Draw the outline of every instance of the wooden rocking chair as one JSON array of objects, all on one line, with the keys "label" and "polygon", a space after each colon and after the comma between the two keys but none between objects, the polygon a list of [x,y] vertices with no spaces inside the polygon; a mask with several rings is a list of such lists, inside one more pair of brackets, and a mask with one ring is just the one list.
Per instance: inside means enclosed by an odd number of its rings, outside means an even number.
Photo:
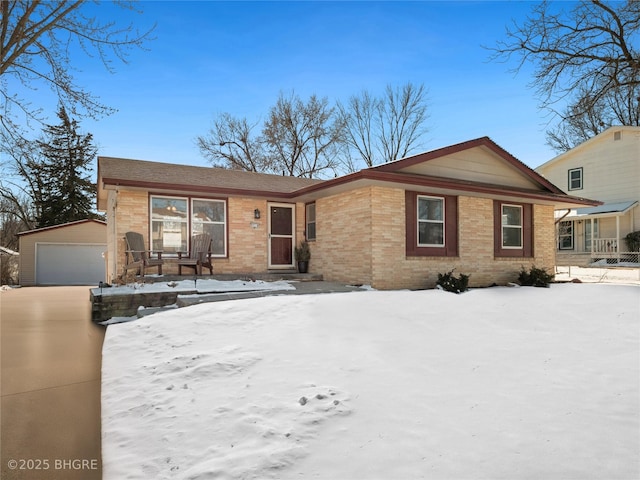
[{"label": "wooden rocking chair", "polygon": [[211,239],[210,235],[206,233],[201,233],[203,234],[194,235],[191,240],[191,248],[188,256],[184,257],[182,256],[187,252],[178,252],[178,269],[179,275],[182,275],[182,267],[184,266],[194,268],[197,275],[202,275],[202,268],[203,266],[209,269],[211,275],[213,273],[213,269],[211,257]]},{"label": "wooden rocking chair", "polygon": [[[158,268],[158,274],[162,276],[162,268],[163,262],[162,255],[162,251],[152,251],[145,248],[143,235],[136,232],[128,232],[124,235],[127,246],[126,254],[125,271],[133,269],[137,270],[136,274],[144,276],[146,268]],[[156,258],[152,258],[155,253]]]}]

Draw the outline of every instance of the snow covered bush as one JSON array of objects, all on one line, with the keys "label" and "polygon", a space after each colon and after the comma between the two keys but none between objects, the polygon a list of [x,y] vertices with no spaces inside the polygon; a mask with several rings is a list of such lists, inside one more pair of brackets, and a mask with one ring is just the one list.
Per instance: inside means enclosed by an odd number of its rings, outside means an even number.
[{"label": "snow covered bush", "polygon": [[520,272],[518,278],[519,283],[523,286],[548,287],[550,283],[554,280],[554,274],[550,274],[543,268],[538,268],[533,265],[528,273],[523,266]]},{"label": "snow covered bush", "polygon": [[446,291],[451,292],[457,293],[461,293],[468,290],[468,284],[470,275],[461,274],[456,278],[453,274],[454,269],[444,274],[438,273],[438,279],[436,284]]}]

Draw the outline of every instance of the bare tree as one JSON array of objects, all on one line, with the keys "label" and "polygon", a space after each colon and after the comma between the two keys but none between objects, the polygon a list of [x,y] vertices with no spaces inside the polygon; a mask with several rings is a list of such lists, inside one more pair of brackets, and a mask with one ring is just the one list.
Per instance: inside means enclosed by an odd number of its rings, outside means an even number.
[{"label": "bare tree", "polygon": [[[5,155],[0,178],[0,198],[3,202],[2,213],[12,216],[23,229],[33,228],[35,215],[30,203],[34,201],[27,192],[37,190],[40,186],[21,182],[30,165],[28,130],[44,122],[45,116],[42,107],[29,101],[29,92],[38,89],[49,88],[58,96],[58,104],[77,117],[86,116],[94,118],[114,112],[76,82],[73,76],[76,54],[98,58],[109,72],[113,71],[113,58],[126,62],[130,49],[140,47],[149,39],[152,29],[141,33],[130,25],[119,26],[115,21],[105,21],[88,13],[87,0],[61,1],[29,0],[0,0],[0,152]],[[119,1],[116,6],[139,13],[135,2]],[[0,217],[0,229],[5,230],[5,217]]]},{"label": "bare tree", "polygon": [[426,124],[428,118],[427,103],[427,93],[423,85],[416,86],[410,82],[400,87],[387,86],[383,95],[377,98],[366,90],[357,95],[350,97],[346,105],[339,105],[340,113],[346,126],[346,141],[356,156],[360,156],[367,166],[393,161],[404,157],[420,146],[420,140],[428,130]]},{"label": "bare tree", "polygon": [[426,93],[423,85],[416,87],[410,83],[400,87],[392,88],[389,84],[386,88],[384,97],[379,106],[380,142],[384,162],[393,161],[405,157],[416,144],[422,134],[426,132],[425,123],[427,119]]},{"label": "bare tree", "polygon": [[0,181],[0,198],[3,204],[3,213],[13,216],[26,231],[38,227],[38,220],[41,216],[48,185],[48,175],[37,173],[43,169],[44,162],[39,153],[36,142],[19,138],[8,152],[12,159],[5,164],[5,174]]},{"label": "bare tree", "polygon": [[263,135],[273,167],[291,176],[314,178],[341,169],[338,156],[343,138],[343,125],[334,107],[329,107],[327,97],[320,99],[313,94],[306,103],[293,93],[287,96],[281,93],[275,106],[271,108],[268,118],[264,125]]},{"label": "bare tree", "polygon": [[[0,184],[0,236],[4,239],[8,238],[4,233],[7,229],[11,230],[8,225],[19,225],[19,231],[29,230],[35,228],[35,220],[36,216],[33,210],[33,205],[32,200],[26,192],[25,188],[15,183],[10,183],[4,182]],[[6,243],[0,246],[5,246],[17,250],[17,237],[16,244]]]},{"label": "bare tree", "polygon": [[271,163],[264,153],[263,142],[262,138],[255,138],[252,133],[257,124],[249,124],[246,118],[238,119],[226,112],[217,117],[207,135],[197,137],[196,141],[202,155],[210,161],[214,167],[218,167],[257,172],[267,172],[272,171]]},{"label": "bare tree", "polygon": [[[640,30],[640,2],[632,0],[624,2],[610,2],[581,0],[570,10],[565,10],[566,3],[557,8],[547,0],[533,7],[532,14],[524,23],[507,29],[505,41],[498,42],[491,59],[508,61],[513,55],[519,57],[516,73],[527,63],[532,63],[535,67],[532,84],[541,100],[541,107],[549,109],[560,117],[560,122],[570,123],[565,131],[572,132],[582,124],[587,128],[580,135],[590,135],[589,126],[593,124],[593,115],[601,116],[599,123],[619,122],[628,125],[637,125],[640,78],[640,53],[636,44]],[[564,115],[559,114],[553,108],[561,102],[567,103]],[[563,139],[560,144],[570,145],[571,139]],[[551,135],[563,135],[561,128]]]},{"label": "bare tree", "polygon": [[[36,217],[34,209],[35,200],[30,193],[32,187],[37,187],[38,179],[29,178],[26,184],[23,179],[28,169],[27,165],[35,155],[34,148],[34,143],[19,136],[7,140],[4,130],[0,129],[0,144],[5,145],[12,141],[12,148],[6,148],[4,160],[0,165],[2,172],[0,179],[0,201],[3,214],[13,216],[25,231],[36,227]],[[0,229],[5,228],[4,224],[0,224]]]},{"label": "bare tree", "polygon": [[614,119],[622,125],[636,126],[640,125],[640,83],[635,85],[631,85],[614,90],[605,99],[608,109]]},{"label": "bare tree", "polygon": [[547,142],[556,152],[561,153],[571,149],[614,125],[640,125],[640,93],[636,87],[627,87],[612,91],[595,102],[586,95],[577,95],[578,100],[575,105],[570,106],[562,117],[562,121],[555,127],[550,129],[546,132]]},{"label": "bare tree", "polygon": [[354,152],[356,156],[360,156],[367,166],[373,166],[375,162],[378,134],[376,127],[380,100],[375,98],[366,89],[358,95],[354,95],[350,97],[346,105],[338,104],[339,111],[345,125],[345,140],[348,145]]},{"label": "bare tree", "polygon": [[[15,203],[0,197],[0,247],[4,247],[17,252],[19,249],[19,240],[18,233],[29,229],[31,225],[24,225],[15,211],[17,205],[28,209],[28,202],[20,203],[22,202]],[[6,251],[0,251],[0,285],[12,284],[17,283],[18,258]]]},{"label": "bare tree", "polygon": [[[7,132],[14,132],[16,127],[13,115],[19,115],[29,120],[41,121],[42,111],[37,105],[33,105],[18,92],[9,90],[10,86],[20,85],[28,90],[44,86],[52,89],[57,95],[60,103],[76,116],[83,114],[94,117],[112,113],[113,109],[102,104],[84,88],[76,84],[72,74],[73,70],[72,52],[78,52],[99,58],[108,71],[113,71],[113,57],[126,62],[130,48],[142,46],[145,40],[149,39],[150,31],[141,34],[130,25],[120,27],[114,22],[104,22],[95,17],[87,16],[82,10],[87,0],[80,0],[64,2],[37,0],[1,0],[0,5],[0,92],[4,106],[0,114],[0,123]],[[135,11],[135,2],[118,2],[118,6]]]},{"label": "bare tree", "polygon": [[[579,96],[576,104],[569,107],[566,111],[558,125],[546,131],[547,144],[553,148],[556,152],[561,153],[569,150],[593,137],[612,125],[613,120],[607,110],[606,102],[602,99],[598,102],[593,102],[585,93],[583,97]],[[588,108],[584,107],[586,103],[590,106]]]}]

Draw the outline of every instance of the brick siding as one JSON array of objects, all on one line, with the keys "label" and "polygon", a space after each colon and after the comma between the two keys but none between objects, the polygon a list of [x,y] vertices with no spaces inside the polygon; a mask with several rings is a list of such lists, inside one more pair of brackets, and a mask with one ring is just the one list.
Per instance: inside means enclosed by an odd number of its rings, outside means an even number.
[{"label": "brick siding", "polygon": [[327,280],[355,283],[370,283],[374,288],[383,289],[412,288],[433,288],[439,274],[455,268],[458,273],[471,274],[470,285],[476,287],[507,283],[516,279],[521,267],[529,268],[533,264],[553,272],[555,258],[553,206],[534,205],[534,258],[496,258],[494,254],[493,231],[493,200],[488,198],[458,196],[459,253],[457,257],[406,257],[405,194],[403,189],[380,187],[368,187],[318,200],[317,205],[317,241],[312,262]]},{"label": "brick siding", "polygon": [[310,272],[321,273],[326,280],[348,283],[359,283],[370,284],[372,280],[371,272],[372,258],[372,231],[371,190],[367,188],[362,188],[316,200],[316,241],[311,243],[311,249]]},{"label": "brick siding", "polygon": [[[145,240],[145,245],[149,245],[149,216],[148,193],[135,191],[118,191],[115,203],[115,210],[110,208],[107,213],[107,229],[110,245],[113,245],[112,240],[115,240],[116,250],[108,253],[115,256],[115,274],[110,271],[109,276],[113,280],[119,276],[124,272],[126,245],[124,237],[126,232],[131,231],[137,232],[142,234]],[[108,262],[111,266],[113,261]]]},{"label": "brick siding", "polygon": [[[458,257],[406,257],[405,190],[372,185],[318,199],[316,203],[316,240],[310,242],[311,250],[310,273],[321,273],[326,280],[357,284],[369,284],[378,289],[430,288],[435,285],[438,273],[443,273],[455,268],[458,273],[471,274],[470,285],[475,287],[506,283],[515,280],[521,267],[528,268],[534,264],[551,272],[555,263],[555,238],[553,206],[534,205],[534,258],[498,258],[494,257],[493,228],[493,200],[489,198],[458,196]],[[268,205],[267,200],[231,197],[227,199],[228,217],[228,258],[214,258],[214,273],[241,273],[264,272],[268,267]],[[124,268],[125,232],[134,231],[142,233],[148,245],[149,225],[149,198],[147,192],[119,191],[116,211],[107,211],[109,245],[117,241],[117,251],[108,253],[116,256],[116,273],[121,274]],[[296,206],[296,244],[304,239],[305,221],[305,205],[299,202]],[[168,274],[177,272],[177,266],[169,264],[163,270]],[[260,209],[261,219],[254,219],[254,209]]]}]

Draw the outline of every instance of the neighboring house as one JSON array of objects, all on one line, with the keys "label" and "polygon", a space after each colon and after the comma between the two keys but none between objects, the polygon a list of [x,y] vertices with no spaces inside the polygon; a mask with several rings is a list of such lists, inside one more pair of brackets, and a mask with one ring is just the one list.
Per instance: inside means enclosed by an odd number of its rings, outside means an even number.
[{"label": "neighboring house", "polygon": [[163,250],[164,274],[176,271],[171,262],[177,251],[187,251],[191,234],[207,230],[213,237],[214,273],[242,273],[294,270],[293,247],[306,238],[311,245],[310,273],[322,274],[325,280],[371,285],[380,289],[433,287],[438,274],[452,270],[471,275],[470,286],[482,286],[515,280],[521,268],[533,265],[553,269],[555,262],[554,209],[599,205],[598,202],[567,195],[486,137],[484,137],[328,180],[314,180],[221,169],[102,157],[98,158],[98,209],[107,213],[108,277],[112,280],[124,273],[126,231],[142,232],[150,249]]},{"label": "neighboring house", "polygon": [[640,230],[640,127],[618,126],[609,128],[595,137],[547,162],[535,170],[570,194],[597,199],[605,203],[599,206],[570,209],[564,206],[555,213],[558,221],[557,236],[557,257],[559,265],[577,265],[584,266],[600,259],[610,263],[621,261],[638,262],[638,255],[631,255],[624,239],[627,234]]},{"label": "neighboring house", "polygon": [[106,270],[105,253],[107,249],[106,223],[104,221],[88,219],[19,233],[20,257],[20,282],[21,286],[44,285],[95,285],[106,279]]}]

